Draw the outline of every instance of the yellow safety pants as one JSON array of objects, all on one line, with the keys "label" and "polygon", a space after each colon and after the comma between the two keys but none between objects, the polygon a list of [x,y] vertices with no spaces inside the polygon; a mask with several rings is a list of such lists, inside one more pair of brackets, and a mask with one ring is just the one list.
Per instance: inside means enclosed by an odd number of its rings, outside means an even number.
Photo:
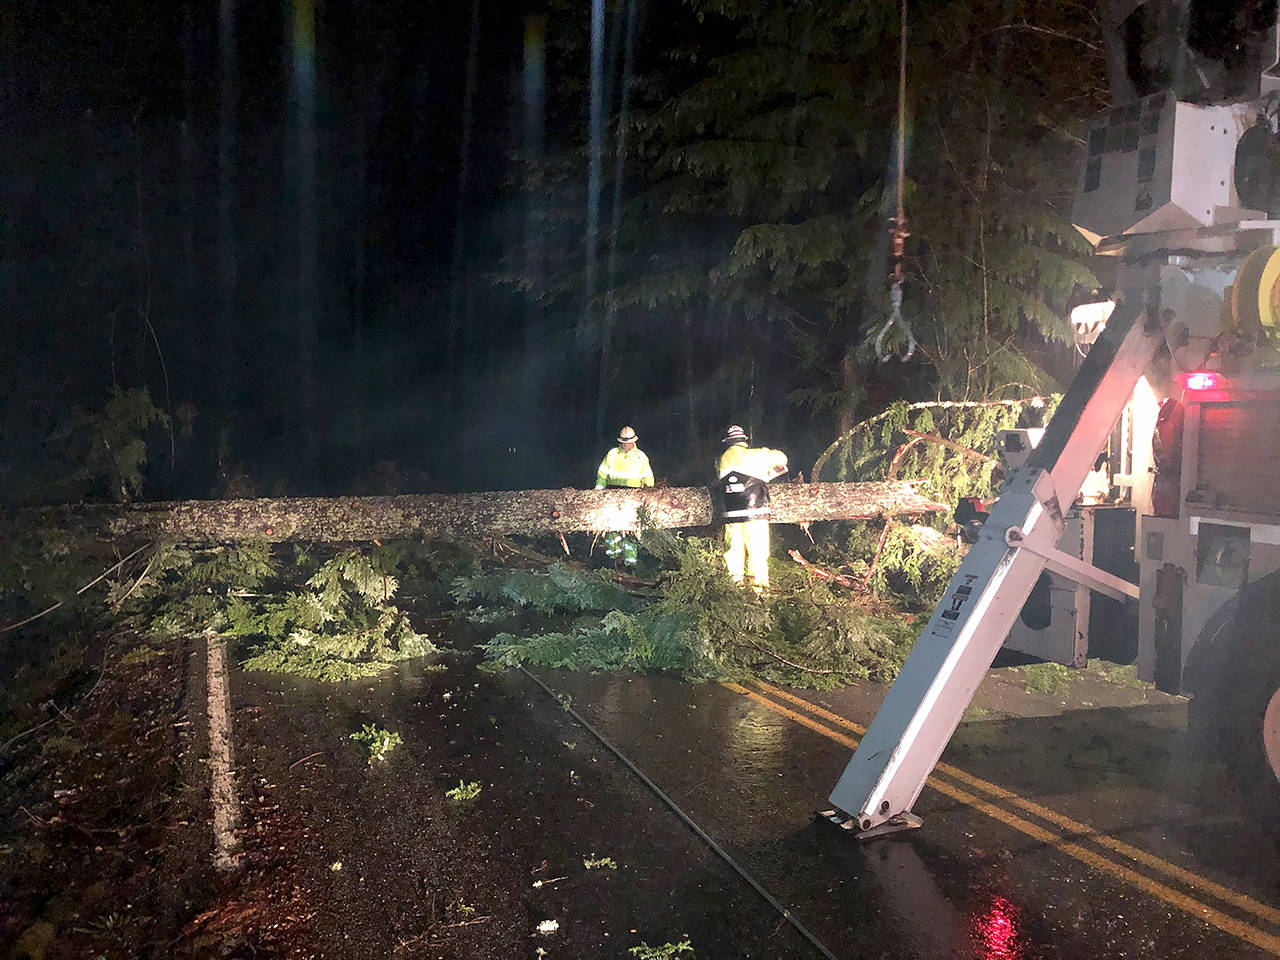
[{"label": "yellow safety pants", "polygon": [[770,521],[765,518],[740,522],[726,523],[724,533],[725,559],[730,575],[736,582],[742,583],[749,572],[753,587],[758,591],[769,585],[768,561],[770,549]]}]

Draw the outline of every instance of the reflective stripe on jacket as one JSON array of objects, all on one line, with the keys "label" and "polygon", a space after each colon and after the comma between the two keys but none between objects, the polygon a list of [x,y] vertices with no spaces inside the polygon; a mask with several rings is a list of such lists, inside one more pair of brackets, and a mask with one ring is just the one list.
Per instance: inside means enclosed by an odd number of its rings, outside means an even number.
[{"label": "reflective stripe on jacket", "polygon": [[647,456],[637,446],[630,451],[625,451],[618,447],[609,449],[599,467],[596,480],[596,488],[611,487],[621,487],[636,488],[654,486],[654,476]]},{"label": "reflective stripe on jacket", "polygon": [[787,470],[787,457],[781,451],[765,448],[752,448],[742,442],[725,449],[718,462],[719,488],[723,498],[724,519],[731,522],[768,518],[770,514],[767,482]]}]

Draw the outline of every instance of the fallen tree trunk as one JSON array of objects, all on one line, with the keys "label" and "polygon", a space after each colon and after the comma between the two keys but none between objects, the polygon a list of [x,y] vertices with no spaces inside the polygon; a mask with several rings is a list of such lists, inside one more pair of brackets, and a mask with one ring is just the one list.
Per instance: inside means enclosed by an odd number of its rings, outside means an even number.
[{"label": "fallen tree trunk", "polygon": [[[363,497],[251,499],[115,504],[73,504],[27,510],[25,519],[102,539],[120,540],[161,539],[189,543],[219,543],[258,537],[271,541],[345,541],[638,529],[640,510],[646,511],[646,525],[664,528],[699,527],[717,522],[707,488],[670,488],[586,490],[571,489]],[[770,489],[775,524],[916,515],[948,509],[919,495],[909,482],[888,481],[863,483],[776,484]]]}]

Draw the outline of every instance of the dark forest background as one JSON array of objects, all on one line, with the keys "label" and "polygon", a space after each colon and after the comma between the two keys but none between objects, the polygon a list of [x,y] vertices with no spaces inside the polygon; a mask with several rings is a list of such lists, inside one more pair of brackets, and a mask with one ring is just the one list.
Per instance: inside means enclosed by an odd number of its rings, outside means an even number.
[{"label": "dark forest background", "polygon": [[[909,13],[906,209],[910,227],[904,312],[920,343],[910,362],[879,362],[871,345],[888,314],[900,7],[890,0],[639,0],[515,2],[43,2],[15,0],[0,18],[0,282],[6,331],[0,385],[0,493],[11,502],[86,496],[200,497],[232,494],[377,492],[591,485],[595,465],[623,422],[635,426],[660,478],[701,483],[725,423],[739,422],[801,466],[844,430],[894,400],[1011,398],[1061,389],[1074,364],[1063,318],[1073,298],[1096,283],[1087,251],[1068,223],[1085,118],[1107,104],[1102,3],[1088,0],[912,0]],[[135,490],[83,466],[132,434],[111,419],[147,424],[141,389],[167,421],[146,425],[146,480]]]}]

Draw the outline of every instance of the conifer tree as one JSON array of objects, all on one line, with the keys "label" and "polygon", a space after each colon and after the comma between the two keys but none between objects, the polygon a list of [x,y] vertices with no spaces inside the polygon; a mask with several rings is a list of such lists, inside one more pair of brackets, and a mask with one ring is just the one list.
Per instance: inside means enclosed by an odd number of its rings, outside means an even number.
[{"label": "conifer tree", "polygon": [[[603,279],[594,316],[613,318],[614,356],[629,392],[648,395],[665,386],[675,407],[747,420],[748,425],[795,438],[801,411],[813,413],[811,438],[823,442],[850,425],[866,397],[971,399],[1046,393],[1058,386],[1045,370],[1046,345],[1063,339],[1065,301],[1077,285],[1095,285],[1086,250],[1067,220],[1083,120],[1106,101],[1094,0],[1054,4],[1027,0],[912,0],[908,10],[906,207],[910,230],[904,313],[920,341],[916,362],[880,365],[871,346],[889,311],[887,218],[893,214],[900,5],[897,1],[685,0],[690,29],[650,34],[644,73],[634,81],[632,148],[616,235],[605,238],[613,271]],[[543,206],[558,215],[546,279],[534,293],[551,312],[573,310],[572,294],[581,288],[582,257],[565,236],[579,230],[563,202]],[[544,167],[567,195],[580,190],[581,145],[568,143]],[[681,384],[660,383],[673,370]]]}]

